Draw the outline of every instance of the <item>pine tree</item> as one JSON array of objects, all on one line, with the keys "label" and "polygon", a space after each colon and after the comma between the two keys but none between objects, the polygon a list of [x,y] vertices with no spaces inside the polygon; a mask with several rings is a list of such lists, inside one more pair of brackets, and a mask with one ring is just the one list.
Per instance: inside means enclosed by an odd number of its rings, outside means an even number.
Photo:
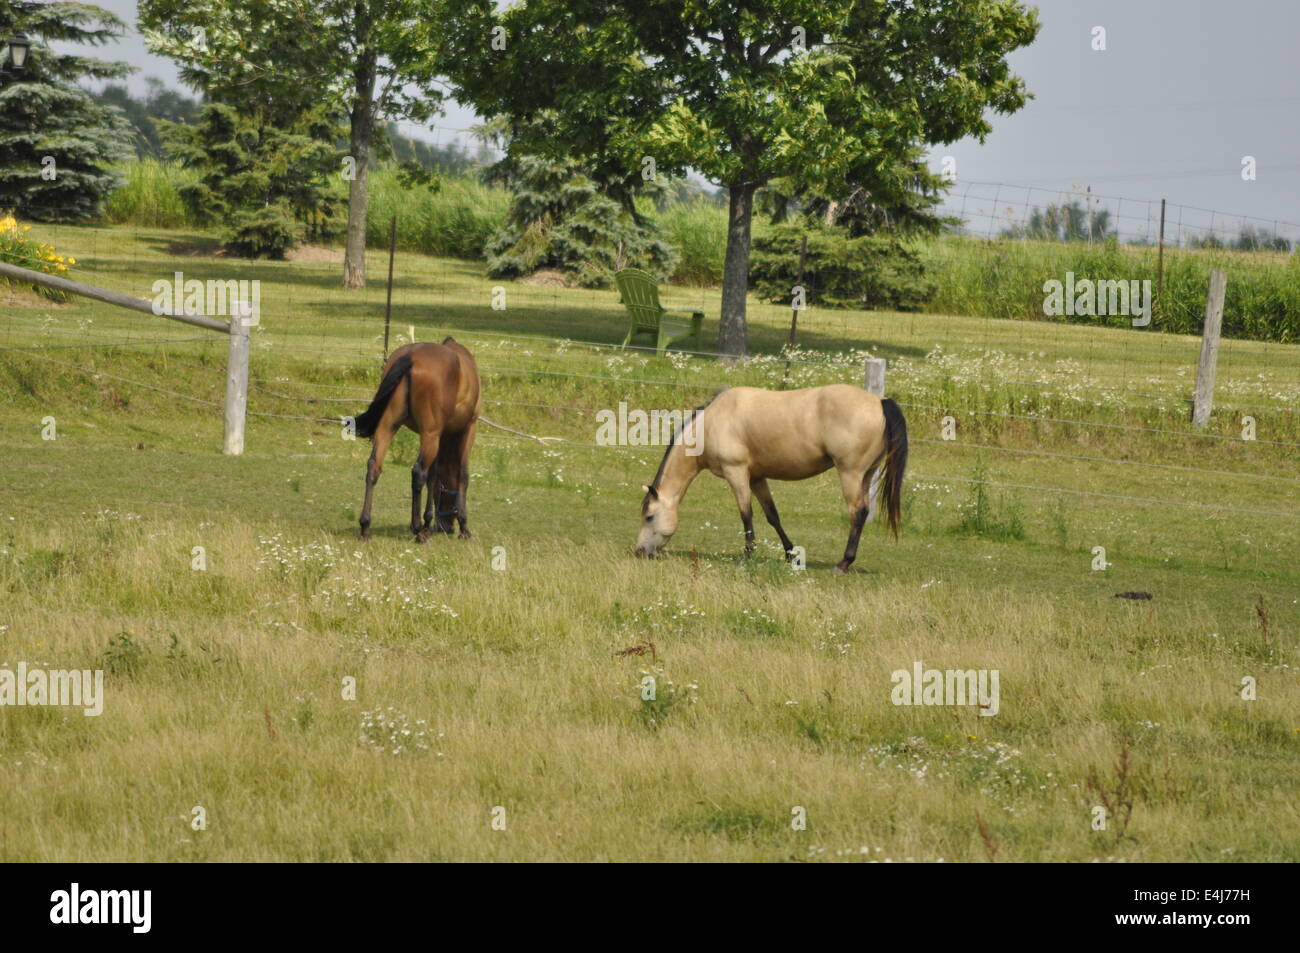
[{"label": "pine tree", "polygon": [[119,78],[130,71],[130,66],[52,50],[51,42],[100,45],[122,34],[123,22],[104,9],[80,3],[37,3],[0,0],[0,37],[22,31],[33,41],[24,72],[0,71],[0,210],[9,209],[21,218],[48,221],[79,221],[98,215],[108,194],[120,183],[120,174],[110,167],[129,155],[130,132],[119,109],[99,104],[76,84],[79,80]]},{"label": "pine tree", "polygon": [[656,236],[652,225],[621,206],[572,160],[555,160],[524,154],[510,160],[513,170],[510,182],[513,196],[506,222],[489,241],[485,249],[490,277],[520,277],[545,268],[569,272],[575,283],[584,287],[606,287],[612,282],[615,272],[624,267],[637,267],[663,278],[672,271],[677,254]]},{"label": "pine tree", "polygon": [[530,151],[519,146],[522,133],[545,129],[553,117],[544,114],[521,124],[498,117],[475,130],[480,141],[504,151],[504,157],[484,170],[484,180],[509,187],[513,197],[504,225],[490,238],[484,250],[489,277],[523,277],[545,268],[566,272],[572,282],[584,287],[607,287],[617,271],[625,267],[638,267],[662,279],[672,272],[679,257],[673,248],[658,238],[654,223],[636,207],[638,196],[651,203],[666,197],[668,190],[657,178],[628,175],[605,179],[598,172],[572,158]]},{"label": "pine tree", "polygon": [[200,173],[199,181],[181,188],[181,198],[199,222],[221,229],[226,249],[239,256],[283,258],[286,251],[304,240],[321,241],[341,234],[343,194],[337,183],[337,152],[331,142],[338,130],[323,107],[308,113],[287,127],[259,112],[245,112],[225,103],[210,102],[201,107],[199,120],[193,124],[163,122],[159,124],[170,156]]},{"label": "pine tree", "polygon": [[751,278],[757,295],[774,302],[789,303],[796,283],[802,281],[808,304],[845,308],[882,308],[902,311],[915,310],[934,293],[934,285],[926,278],[923,260],[907,237],[934,234],[958,221],[939,214],[935,209],[948,184],[946,177],[928,170],[922,149],[915,146],[884,164],[864,155],[830,197],[783,178],[759,194],[758,205],[771,214],[775,227],[755,238],[751,260]]}]

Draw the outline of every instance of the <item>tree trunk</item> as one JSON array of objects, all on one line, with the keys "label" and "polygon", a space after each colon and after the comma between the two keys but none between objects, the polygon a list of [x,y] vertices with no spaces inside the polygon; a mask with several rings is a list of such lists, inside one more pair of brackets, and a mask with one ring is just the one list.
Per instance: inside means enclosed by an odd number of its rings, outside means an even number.
[{"label": "tree trunk", "polygon": [[353,105],[350,116],[350,154],[354,162],[354,176],[349,184],[348,218],[346,231],[343,288],[361,288],[365,286],[365,258],[368,200],[368,175],[375,122],[374,93],[376,78],[375,64],[372,59],[358,65],[355,73],[356,87]]},{"label": "tree trunk", "polygon": [[718,351],[727,361],[747,356],[746,302],[751,241],[751,229],[755,186],[751,182],[729,187],[729,212],[727,245],[725,257]]}]

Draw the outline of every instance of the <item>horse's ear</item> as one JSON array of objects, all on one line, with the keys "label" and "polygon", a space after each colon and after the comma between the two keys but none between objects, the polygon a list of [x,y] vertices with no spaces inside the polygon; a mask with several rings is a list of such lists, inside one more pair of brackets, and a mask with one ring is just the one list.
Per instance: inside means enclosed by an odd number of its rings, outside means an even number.
[{"label": "horse's ear", "polygon": [[653,499],[658,499],[658,495],[657,491],[653,486],[643,485],[643,490],[646,494],[648,496]]}]

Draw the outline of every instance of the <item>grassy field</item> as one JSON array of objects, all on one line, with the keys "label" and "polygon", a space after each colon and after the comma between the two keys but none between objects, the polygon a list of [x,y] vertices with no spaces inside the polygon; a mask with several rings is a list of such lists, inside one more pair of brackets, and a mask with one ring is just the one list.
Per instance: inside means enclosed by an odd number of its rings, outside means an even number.
[{"label": "grassy field", "polygon": [[[0,708],[0,860],[139,860],[1300,860],[1296,631],[1300,631],[1299,347],[1229,339],[1220,357],[1217,411],[1203,436],[1187,420],[1198,343],[1193,337],[1039,322],[811,310],[800,315],[800,351],[786,370],[787,310],[751,302],[751,362],[728,368],[702,355],[614,350],[626,325],[614,293],[506,283],[503,311],[477,263],[399,254],[391,343],[455,335],[478,355],[490,417],[515,429],[566,438],[547,447],[486,428],[474,454],[469,506],[474,539],[413,544],[406,526],[413,434],[399,438],[378,489],[373,542],[355,541],[367,443],[342,440],[337,418],[366,406],[382,358],[384,287],[340,291],[340,266],[325,250],[285,264],[212,258],[212,238],[187,232],[63,227],[41,234],[78,260],[77,277],[144,296],[170,276],[261,279],[262,324],[255,330],[247,453],[220,456],[225,342],[215,336],[82,301],[61,306],[1,290],[0,663],[105,669],[105,711],[98,719],[54,708]],[[867,354],[889,359],[888,389],[906,412],[913,443],[901,542],[870,526],[853,572],[834,576],[847,525],[833,474],[773,489],[788,531],[809,552],[806,572],[788,569],[767,526],[748,562],[730,491],[707,475],[693,487],[668,556],[650,563],[630,557],[641,493],[661,450],[593,445],[600,408],[692,408],[723,384],[859,382]],[[1001,710],[893,705],[891,673],[920,663],[936,669],[997,669]],[[718,291],[672,287],[665,300],[706,310],[706,344],[715,339]],[[1092,830],[1095,806],[1114,807],[1106,831]],[[1255,419],[1256,441],[1240,440],[1244,414]],[[1245,676],[1258,681],[1257,700],[1240,697]],[[57,440],[41,440],[44,417],[56,419]],[[656,700],[641,699],[645,676],[657,678]]]}]

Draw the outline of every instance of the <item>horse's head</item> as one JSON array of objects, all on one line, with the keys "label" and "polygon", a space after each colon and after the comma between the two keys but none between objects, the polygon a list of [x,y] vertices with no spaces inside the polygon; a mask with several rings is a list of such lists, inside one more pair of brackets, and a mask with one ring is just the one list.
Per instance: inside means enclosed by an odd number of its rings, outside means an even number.
[{"label": "horse's head", "polygon": [[676,530],[678,517],[675,499],[661,497],[656,488],[652,486],[646,486],[642,509],[641,526],[634,552],[638,556],[654,558],[667,543]]}]

